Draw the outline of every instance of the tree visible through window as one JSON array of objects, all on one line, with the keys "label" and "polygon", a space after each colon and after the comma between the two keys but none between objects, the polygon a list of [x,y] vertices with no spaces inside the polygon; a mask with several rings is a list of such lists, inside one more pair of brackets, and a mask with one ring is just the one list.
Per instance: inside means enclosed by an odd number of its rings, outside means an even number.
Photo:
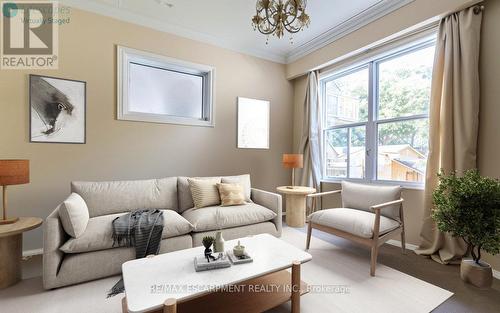
[{"label": "tree visible through window", "polygon": [[404,50],[395,52],[388,56],[368,62],[361,66],[323,78],[321,83],[324,111],[324,150],[325,176],[332,178],[352,178],[356,179],[401,181],[419,183],[424,181],[428,147],[428,112],[434,53],[434,43],[426,43]]}]

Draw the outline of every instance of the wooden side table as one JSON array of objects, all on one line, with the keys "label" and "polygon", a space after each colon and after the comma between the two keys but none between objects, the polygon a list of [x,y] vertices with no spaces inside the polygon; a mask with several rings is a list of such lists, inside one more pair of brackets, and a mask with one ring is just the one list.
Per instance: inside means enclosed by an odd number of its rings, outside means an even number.
[{"label": "wooden side table", "polygon": [[306,219],[306,196],[316,192],[315,188],[300,186],[296,186],[290,189],[289,186],[281,186],[276,188],[279,193],[285,194],[286,200],[286,222],[288,226],[295,227],[304,227]]},{"label": "wooden side table", "polygon": [[20,217],[18,221],[12,224],[0,225],[0,290],[15,284],[21,280],[22,240],[22,233],[38,227],[42,224],[43,220],[37,217]]}]

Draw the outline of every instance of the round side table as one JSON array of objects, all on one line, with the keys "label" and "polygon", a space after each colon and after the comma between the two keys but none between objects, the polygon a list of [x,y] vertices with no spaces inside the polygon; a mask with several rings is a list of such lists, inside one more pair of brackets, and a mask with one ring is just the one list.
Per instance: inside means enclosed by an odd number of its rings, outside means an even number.
[{"label": "round side table", "polygon": [[277,191],[285,195],[286,199],[286,225],[293,227],[304,227],[306,219],[306,196],[316,192],[315,188],[300,186],[294,186],[292,189],[288,186],[281,186],[277,187]]},{"label": "round side table", "polygon": [[42,224],[43,220],[37,217],[20,217],[17,222],[10,224],[0,225],[0,290],[15,284],[21,280],[22,240],[22,233],[38,227]]}]

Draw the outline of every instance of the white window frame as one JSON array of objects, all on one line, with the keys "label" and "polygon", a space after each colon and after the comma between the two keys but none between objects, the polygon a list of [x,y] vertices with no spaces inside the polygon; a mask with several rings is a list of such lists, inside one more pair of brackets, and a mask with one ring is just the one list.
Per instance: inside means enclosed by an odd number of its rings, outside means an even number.
[{"label": "white window frame", "polygon": [[[139,50],[121,46],[117,46],[117,119],[122,120],[174,124],[196,126],[215,127],[215,68],[210,66],[188,62]],[[130,64],[134,64],[133,63],[192,75],[201,76],[203,79],[203,89],[202,118],[198,119],[194,118],[162,114],[145,113],[129,111],[129,102]]]},{"label": "white window frame", "polygon": [[[385,119],[378,119],[378,110],[379,106],[378,101],[378,70],[380,63],[423,49],[430,47],[436,44],[435,33],[431,36],[408,44],[408,43],[387,51],[376,54],[368,58],[358,60],[347,65],[328,72],[320,76],[319,90],[322,113],[321,129],[323,138],[322,143],[323,181],[337,183],[343,181],[347,181],[393,185],[399,185],[411,189],[423,189],[425,183],[394,180],[389,180],[377,179],[378,157],[378,126],[382,124],[394,122],[408,121],[429,118],[429,113]],[[325,87],[328,82],[366,68],[368,68],[369,75],[368,96],[368,117],[367,121],[326,127],[326,92]],[[346,177],[328,177],[326,164],[327,156],[326,142],[327,138],[326,133],[331,130],[338,129],[348,129],[359,126],[366,126],[365,145],[365,178],[349,178],[349,162],[350,156],[349,152],[350,138],[348,137],[347,154],[348,156]]]}]

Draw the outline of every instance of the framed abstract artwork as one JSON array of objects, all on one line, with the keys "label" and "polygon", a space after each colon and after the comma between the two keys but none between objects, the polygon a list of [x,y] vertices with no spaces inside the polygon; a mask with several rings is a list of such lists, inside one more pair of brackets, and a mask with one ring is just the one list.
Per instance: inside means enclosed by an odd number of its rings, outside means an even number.
[{"label": "framed abstract artwork", "polygon": [[237,147],[247,149],[270,149],[270,144],[269,134],[270,132],[270,102],[268,101],[238,97],[238,122]]},{"label": "framed abstract artwork", "polygon": [[39,143],[63,143],[84,144],[86,141],[86,82],[82,81],[35,75],[29,75],[29,82],[30,127],[30,142]]}]

